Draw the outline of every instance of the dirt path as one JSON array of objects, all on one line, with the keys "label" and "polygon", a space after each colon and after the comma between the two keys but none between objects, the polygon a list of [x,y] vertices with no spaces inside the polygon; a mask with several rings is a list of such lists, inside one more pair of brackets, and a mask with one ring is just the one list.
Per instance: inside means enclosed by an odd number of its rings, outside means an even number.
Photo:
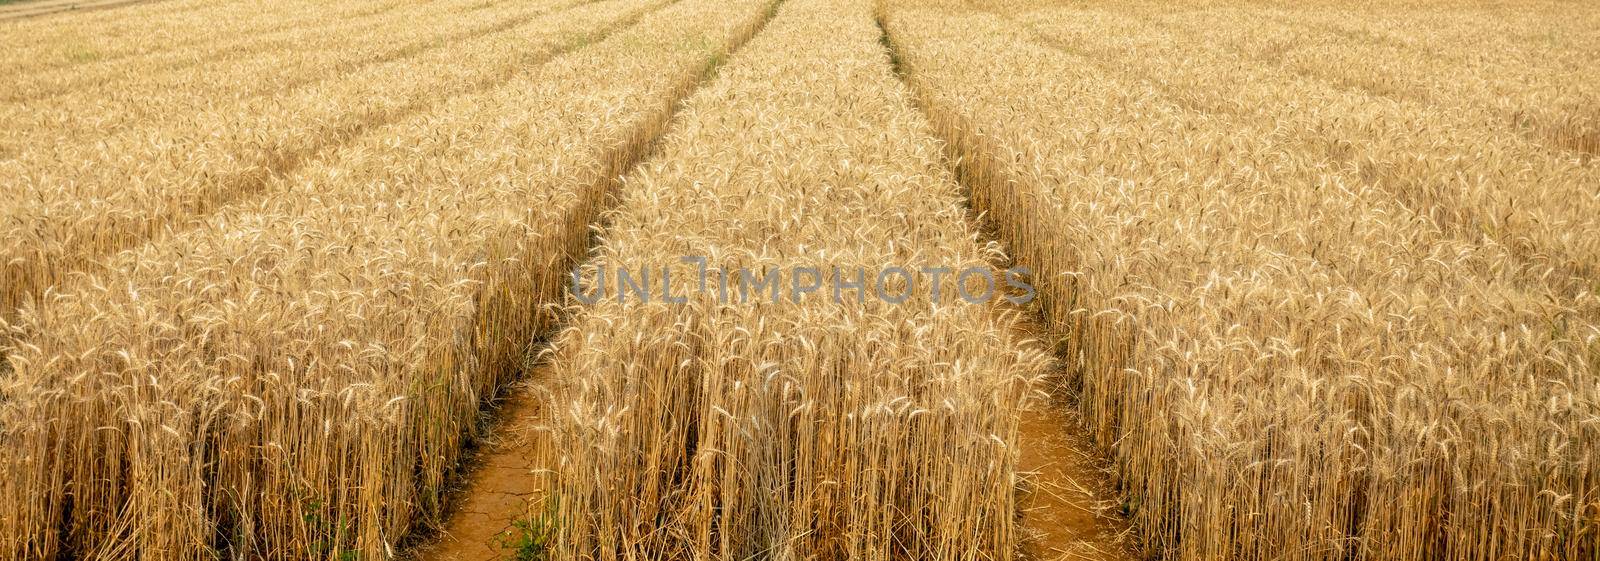
[{"label": "dirt path", "polygon": [[[552,454],[539,428],[542,424],[539,404],[528,387],[520,385],[508,391],[490,431],[476,455],[465,466],[465,484],[458,494],[451,514],[435,540],[417,549],[412,558],[425,561],[486,561],[510,558],[510,552],[500,544],[514,529],[513,523],[529,515],[531,508],[543,495],[541,471],[549,468]],[[547,367],[539,367],[528,376],[532,380],[540,380],[549,374]]]},{"label": "dirt path", "polygon": [[1051,400],[1037,402],[1033,409],[1023,412],[1020,426],[1021,468],[1029,476],[1020,502],[1025,530],[1031,535],[1025,550],[1026,559],[1041,561],[1076,560],[1133,560],[1126,539],[1128,535],[1126,522],[1115,515],[1106,500],[1110,495],[1102,460],[1089,451],[1093,449],[1071,404],[1059,395],[1063,391],[1055,388]]},{"label": "dirt path", "polygon": [[113,8],[133,4],[146,2],[152,0],[31,0],[0,5],[0,21],[29,18],[70,11],[82,11]]}]

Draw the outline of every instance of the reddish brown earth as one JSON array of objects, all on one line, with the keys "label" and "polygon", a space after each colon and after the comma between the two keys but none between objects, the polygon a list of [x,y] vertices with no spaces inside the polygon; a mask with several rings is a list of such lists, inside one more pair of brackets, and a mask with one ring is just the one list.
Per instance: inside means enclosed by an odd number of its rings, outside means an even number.
[{"label": "reddish brown earth", "polygon": [[[465,467],[464,485],[456,497],[452,513],[435,540],[417,551],[413,558],[429,561],[481,561],[509,559],[508,551],[501,546],[501,541],[513,528],[512,523],[529,515],[531,505],[541,497],[543,477],[538,474],[546,467],[551,455],[541,431],[542,421],[538,402],[526,386],[518,386],[509,390],[497,413],[490,435]],[[547,372],[541,368],[532,373],[531,379],[540,380]]]},{"label": "reddish brown earth", "polygon": [[1092,448],[1072,405],[1057,394],[1052,399],[1037,401],[1033,408],[1023,413],[1020,426],[1021,468],[1028,475],[1021,503],[1024,525],[1031,538],[1025,551],[1026,558],[1039,561],[1076,560],[1133,560],[1126,540],[1129,534],[1126,522],[1113,514],[1103,460],[1090,452]]}]

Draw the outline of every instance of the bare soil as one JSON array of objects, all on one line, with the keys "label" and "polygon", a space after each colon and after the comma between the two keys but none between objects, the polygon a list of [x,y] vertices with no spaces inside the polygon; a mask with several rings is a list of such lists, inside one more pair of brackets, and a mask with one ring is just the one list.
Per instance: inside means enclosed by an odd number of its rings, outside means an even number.
[{"label": "bare soil", "polygon": [[1024,551],[1025,559],[1040,561],[1076,560],[1129,561],[1135,559],[1127,541],[1130,534],[1127,522],[1116,515],[1104,460],[1095,454],[1078,418],[1060,390],[1055,390],[1051,400],[1036,402],[1034,407],[1023,412],[1020,427],[1021,469],[1028,478],[1020,502],[1024,528],[1030,535]]},{"label": "bare soil", "polygon": [[[454,497],[454,507],[436,539],[416,550],[412,558],[425,561],[488,561],[510,558],[509,551],[502,546],[502,539],[510,537],[515,521],[527,517],[544,493],[542,471],[548,467],[552,454],[541,431],[542,421],[541,409],[530,388],[519,385],[508,390],[498,411],[489,437],[480,443],[480,448],[464,468],[463,486]],[[530,374],[530,380],[538,380],[547,374],[547,368],[540,367]]]}]

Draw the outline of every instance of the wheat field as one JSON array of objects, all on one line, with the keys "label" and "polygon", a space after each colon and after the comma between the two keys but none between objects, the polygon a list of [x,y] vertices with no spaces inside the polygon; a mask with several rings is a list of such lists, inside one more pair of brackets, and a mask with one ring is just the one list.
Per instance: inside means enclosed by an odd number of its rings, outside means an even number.
[{"label": "wheat field", "polygon": [[[1321,0],[1292,4],[1238,0],[371,0],[303,1],[165,0],[12,18],[0,11],[0,233],[0,560],[963,560],[1600,560],[1600,5],[1566,0]],[[476,481],[504,432],[528,435],[540,453],[505,479]],[[492,522],[474,555],[449,552],[464,515]],[[501,399],[528,401],[536,413],[497,423]]]}]

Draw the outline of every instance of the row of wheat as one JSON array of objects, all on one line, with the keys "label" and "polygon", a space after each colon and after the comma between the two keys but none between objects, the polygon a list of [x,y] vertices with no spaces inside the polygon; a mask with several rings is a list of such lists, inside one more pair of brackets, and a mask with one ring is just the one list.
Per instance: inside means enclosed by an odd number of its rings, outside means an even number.
[{"label": "row of wheat", "polygon": [[[1014,332],[1015,314],[958,298],[958,284],[975,294],[982,275],[884,275],[892,267],[992,271],[997,249],[980,244],[928,125],[894,76],[868,4],[846,0],[793,0],[698,93],[689,99],[655,157],[629,176],[595,259],[584,266],[575,318],[556,341],[549,401],[556,449],[562,451],[546,513],[558,517],[562,556],[575,559],[1014,559],[1021,536],[1017,522],[1018,413],[1047,356]],[[645,301],[621,276],[653,278]],[[777,296],[758,287],[761,282],[777,282]]]},{"label": "row of wheat", "polygon": [[[1095,438],[1114,455],[1126,510],[1143,529],[1148,550],[1179,559],[1595,559],[1600,553],[1600,376],[1600,303],[1582,281],[1593,269],[1592,242],[1577,239],[1593,218],[1578,211],[1594,199],[1579,188],[1592,171],[1566,158],[1528,148],[1520,136],[1487,136],[1436,111],[1437,127],[1401,112],[1427,108],[1370,100],[1346,104],[1340,91],[1314,91],[1298,80],[1263,80],[1255,63],[1223,63],[1200,39],[1173,35],[1143,43],[1136,32],[1061,34],[1077,22],[1041,17],[1031,27],[988,13],[896,3],[884,13],[890,36],[927,111],[958,154],[975,202],[1023,264],[1034,267],[1049,325],[1064,340]],[[1563,195],[1575,209],[1565,212],[1540,201]],[[1421,141],[1428,129],[1457,142]]]},{"label": "row of wheat", "polygon": [[91,270],[100,259],[152,239],[193,226],[216,208],[272,193],[281,178],[372,129],[426,111],[449,97],[494,87],[561,52],[577,48],[665,4],[667,0],[608,0],[540,17],[517,27],[470,38],[273,95],[250,97],[198,110],[178,102],[181,120],[148,120],[101,134],[86,131],[57,142],[31,142],[17,154],[0,160],[0,182],[8,186],[10,198],[0,208],[0,317],[9,317],[16,307],[76,272]]},{"label": "row of wheat", "polygon": [[[450,99],[436,113],[392,124],[274,184],[273,197],[223,210],[198,227],[115,256],[101,272],[72,279],[20,314],[10,359],[15,371],[0,389],[0,558],[181,559],[239,558],[334,559],[389,557],[407,532],[438,515],[441,488],[485,398],[521,365],[526,346],[548,323],[565,275],[586,246],[589,225],[617,175],[658,131],[675,103],[725,51],[749,35],[765,13],[759,1],[686,0],[645,16],[638,24],[536,67],[499,89]],[[443,70],[418,66],[412,75]]]},{"label": "row of wheat", "polygon": [[[579,291],[590,299],[556,343],[549,407],[560,459],[551,499],[563,555],[576,559],[1010,559],[1017,555],[1018,413],[1045,365],[1045,354],[1013,332],[1014,317],[994,306],[958,300],[957,277],[884,277],[888,267],[989,271],[996,249],[980,244],[929,127],[892,73],[867,4],[842,0],[794,0],[691,101],[653,159],[631,176]],[[681,294],[683,302],[642,302],[618,283],[600,298],[593,283],[614,283],[619,271],[656,274],[655,294]],[[767,291],[741,292],[742,272],[781,284],[777,303]],[[793,288],[815,282],[818,291],[796,296]]]}]

